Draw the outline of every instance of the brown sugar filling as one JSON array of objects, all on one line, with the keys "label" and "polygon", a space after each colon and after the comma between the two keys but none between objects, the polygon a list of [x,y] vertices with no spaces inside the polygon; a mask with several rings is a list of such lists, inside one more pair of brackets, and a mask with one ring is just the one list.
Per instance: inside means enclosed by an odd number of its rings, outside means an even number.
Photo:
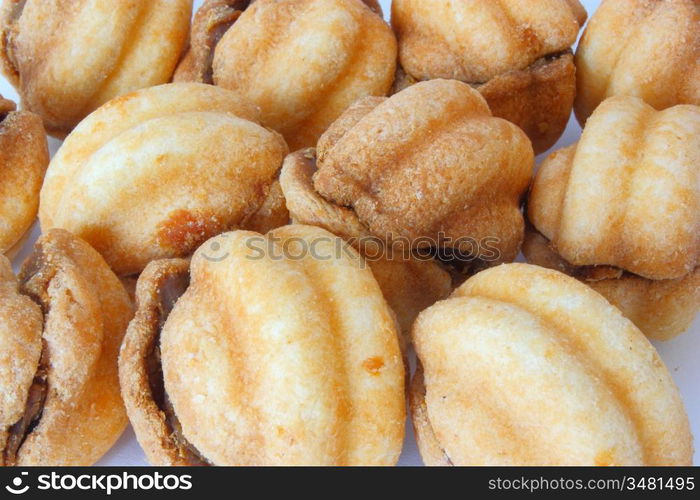
[{"label": "brown sugar filling", "polygon": [[[491,79],[486,81],[466,81],[460,80],[478,90],[481,87],[487,84],[494,79],[508,74],[512,72],[524,71],[525,72],[533,72],[540,68],[549,64],[563,57],[573,54],[573,50],[569,48],[564,50],[551,53],[539,58],[528,66],[522,69],[513,69],[495,76]],[[397,80],[401,80],[399,76],[402,72],[407,80],[408,85],[420,82],[421,81],[426,81],[426,79],[420,79],[415,77],[409,73],[400,64],[399,66],[397,74]]]},{"label": "brown sugar filling", "polygon": [[170,433],[169,438],[177,448],[180,455],[192,465],[211,465],[207,459],[187,440],[183,433],[182,427],[165,389],[161,358],[160,343],[160,337],[162,329],[169,315],[178,299],[186,290],[189,285],[189,274],[187,272],[172,274],[164,277],[158,288],[158,322],[152,342],[152,348],[144,360],[150,389],[154,403],[164,415],[166,424]]},{"label": "brown sugar filling", "polygon": [[492,263],[479,257],[479,255],[472,252],[464,252],[456,248],[446,247],[429,247],[431,248],[419,249],[414,250],[414,254],[420,257],[429,256],[439,263],[450,275],[452,279],[453,286],[456,287],[460,285],[470,277],[479,272],[492,266]]},{"label": "brown sugar filling", "polygon": [[538,69],[568,55],[574,54],[571,48],[566,49],[548,54],[538,59],[522,70],[514,69],[493,77],[491,80],[483,82],[464,82],[477,89],[482,86],[485,85],[495,78],[514,72],[522,71],[527,72],[534,72]]},{"label": "brown sugar filling", "polygon": [[[41,419],[49,388],[48,371],[50,363],[46,342],[42,338],[42,350],[38,367],[28,392],[23,415],[19,420],[12,425],[8,431],[8,437],[5,447],[2,451],[2,457],[4,465],[11,466],[16,464],[18,451],[27,438],[38,425]],[[21,283],[21,292],[41,307],[45,319],[50,308],[47,291],[53,277],[54,273],[43,269],[38,253],[34,253],[28,262],[28,271]]]},{"label": "brown sugar filling", "polygon": [[550,251],[557,256],[564,268],[560,270],[582,281],[591,282],[600,281],[608,279],[618,279],[627,276],[635,276],[643,279],[647,279],[626,270],[615,266],[603,264],[599,265],[586,265],[578,266],[570,263],[563,258],[558,252],[556,248],[551,241],[533,226],[529,224],[529,229],[535,232],[545,240]]},{"label": "brown sugar filling", "polygon": [[15,466],[17,459],[17,453],[29,434],[35,429],[41,418],[48,390],[48,352],[44,343],[42,351],[40,362],[29,390],[24,413],[20,419],[10,427],[5,448],[2,452],[3,463],[7,466]]}]

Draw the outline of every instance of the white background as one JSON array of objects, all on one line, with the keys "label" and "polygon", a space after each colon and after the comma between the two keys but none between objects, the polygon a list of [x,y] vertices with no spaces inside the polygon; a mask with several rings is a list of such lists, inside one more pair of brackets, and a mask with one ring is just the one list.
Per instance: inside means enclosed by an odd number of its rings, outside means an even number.
[{"label": "white background", "polygon": [[[698,388],[700,381],[700,364],[697,359],[700,348],[700,320],[697,318],[690,331],[672,341],[664,343],[656,343],[657,348],[679,386],[690,418],[694,435],[700,436],[700,392]],[[98,465],[147,465],[145,458],[130,427]],[[407,435],[402,456],[400,461],[400,465],[420,465],[422,463],[416,447],[410,422],[407,426]],[[576,141],[580,135],[581,129],[572,117],[566,132],[553,149],[558,149]],[[15,269],[21,263],[38,234],[38,228],[35,227],[30,237],[14,259]],[[17,94],[4,78],[0,75],[0,94],[17,102]],[[582,0],[590,17],[599,4],[599,0]],[[390,12],[390,0],[380,0],[388,20]],[[50,139],[51,153],[55,152],[61,142]],[[199,7],[201,0],[195,0],[195,8]],[[695,457],[696,465],[700,460],[697,451]]]}]

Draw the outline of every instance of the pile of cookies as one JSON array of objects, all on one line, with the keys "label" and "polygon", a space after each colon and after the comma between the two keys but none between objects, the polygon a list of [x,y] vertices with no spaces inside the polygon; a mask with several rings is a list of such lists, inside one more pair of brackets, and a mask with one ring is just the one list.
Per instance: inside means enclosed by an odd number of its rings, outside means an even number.
[{"label": "pile of cookies", "polygon": [[[431,465],[690,465],[694,441],[679,391],[649,339],[666,340],[686,332],[700,308],[700,2],[696,0],[604,0],[587,25],[575,55],[572,50],[588,15],[578,0],[392,0],[390,26],[377,0],[205,0],[192,19],[192,0],[3,0],[0,9],[0,69],[21,95],[22,107],[0,98],[0,465],[88,465],[102,458],[130,422],[150,462],[159,465],[391,465],[399,461],[409,409],[423,461]],[[550,154],[536,170],[534,158],[557,142],[574,110],[584,130],[579,142]],[[16,277],[9,261],[38,215],[42,234]],[[46,133],[66,140],[49,160]],[[411,378],[408,361],[415,351],[417,366]],[[513,263],[522,250],[529,264]]]}]

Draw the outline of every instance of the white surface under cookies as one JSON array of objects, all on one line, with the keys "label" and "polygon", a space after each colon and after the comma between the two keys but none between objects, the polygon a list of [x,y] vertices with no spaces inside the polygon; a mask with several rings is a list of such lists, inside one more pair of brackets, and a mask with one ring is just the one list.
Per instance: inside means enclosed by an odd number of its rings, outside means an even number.
[{"label": "white surface under cookies", "polygon": [[[655,344],[672,375],[680,388],[691,423],[694,436],[700,436],[700,363],[697,362],[700,351],[700,318],[696,318],[689,331],[669,342]],[[97,465],[125,466],[148,465],[145,457],[135,438],[133,431],[129,428],[110,451]],[[410,422],[408,422],[403,452],[399,465],[421,465],[422,462],[417,450]],[[39,234],[38,223],[16,251],[13,261],[16,270],[26,256]],[[582,130],[572,115],[566,132],[553,149],[557,149],[571,144],[578,140]],[[18,101],[17,94],[8,82],[0,75],[0,94],[7,98]],[[588,12],[589,18],[598,6],[600,0],[581,0]],[[390,0],[380,0],[388,20],[390,12]],[[52,156],[60,145],[60,141],[49,139]],[[696,443],[695,464],[700,463],[700,459]],[[195,9],[201,5],[201,0],[194,0]],[[541,161],[543,156],[537,158]]]}]

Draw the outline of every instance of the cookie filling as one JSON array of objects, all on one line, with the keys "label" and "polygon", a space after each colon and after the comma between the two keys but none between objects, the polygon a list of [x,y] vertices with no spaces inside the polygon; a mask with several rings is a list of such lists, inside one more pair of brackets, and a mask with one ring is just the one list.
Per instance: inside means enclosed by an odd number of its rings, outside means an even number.
[{"label": "cookie filling", "polygon": [[[46,342],[42,340],[42,351],[39,364],[28,392],[24,412],[21,418],[10,427],[5,448],[2,452],[3,461],[5,465],[11,466],[16,464],[18,452],[25,440],[38,425],[41,419],[48,392],[49,383],[48,379],[49,357]],[[49,308],[47,297],[47,290],[53,276],[53,272],[47,273],[43,268],[39,254],[35,252],[28,261],[26,277],[21,281],[21,292],[41,307],[44,317],[48,314]]]},{"label": "cookie filling", "polygon": [[39,365],[31,386],[30,386],[23,416],[14,424],[8,429],[8,436],[5,448],[2,452],[3,463],[8,466],[12,466],[16,465],[18,451],[29,434],[34,430],[41,418],[48,390],[48,353],[45,344],[44,344]]},{"label": "cookie filling", "polygon": [[162,369],[160,346],[160,335],[164,324],[178,299],[186,290],[189,285],[189,274],[185,272],[164,276],[159,284],[157,301],[158,313],[158,319],[151,349],[145,360],[149,385],[154,403],[164,415],[164,419],[170,433],[169,438],[178,450],[179,454],[192,465],[210,465],[206,458],[185,438],[181,425],[165,389],[164,380]]},{"label": "cookie filling", "polygon": [[461,285],[465,280],[477,273],[492,266],[495,261],[490,262],[484,258],[481,258],[477,253],[462,251],[456,248],[446,247],[430,247],[428,248],[415,250],[414,253],[420,258],[431,257],[443,267],[451,275],[454,288]]},{"label": "cookie filling", "polygon": [[[532,73],[543,67],[555,62],[563,57],[573,55],[573,49],[569,48],[564,50],[552,53],[541,57],[525,68],[519,70],[515,69],[509,71],[495,76],[491,80],[485,81],[463,81],[477,90],[497,78],[503,77],[509,74],[519,72]],[[394,92],[397,92],[409,86],[424,80],[415,77],[409,73],[399,64],[397,71],[396,82],[394,85]]]},{"label": "cookie filling", "polygon": [[559,270],[582,281],[592,282],[610,279],[619,279],[626,275],[642,277],[618,267],[609,265],[588,265],[578,266],[570,263],[560,256],[556,249],[549,239],[532,226],[528,226],[527,232],[535,235],[533,236],[541,241],[534,243],[530,237],[531,242],[528,246],[527,236],[525,246],[534,247],[538,245],[546,245],[546,250],[549,254],[555,269]]}]

